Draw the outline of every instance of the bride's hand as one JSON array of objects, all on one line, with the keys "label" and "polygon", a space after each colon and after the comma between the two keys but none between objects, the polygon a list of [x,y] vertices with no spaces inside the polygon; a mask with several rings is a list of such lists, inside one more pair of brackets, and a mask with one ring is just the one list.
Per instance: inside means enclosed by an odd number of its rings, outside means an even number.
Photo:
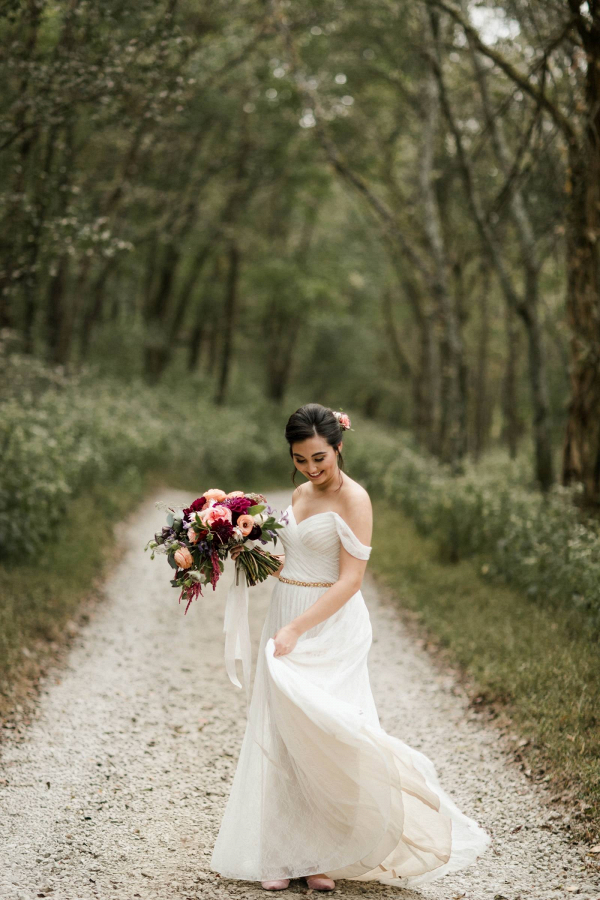
[{"label": "bride's hand", "polygon": [[279,629],[276,633],[273,639],[275,644],[274,656],[281,656],[290,653],[296,645],[299,636],[298,631],[290,624]]}]

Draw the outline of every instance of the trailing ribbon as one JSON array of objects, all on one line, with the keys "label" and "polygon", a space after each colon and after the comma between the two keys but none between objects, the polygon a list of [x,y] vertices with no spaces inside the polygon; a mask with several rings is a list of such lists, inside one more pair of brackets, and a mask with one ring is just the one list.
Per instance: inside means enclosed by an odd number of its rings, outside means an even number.
[{"label": "trailing ribbon", "polygon": [[234,578],[227,595],[224,620],[225,646],[224,654],[226,670],[231,681],[236,687],[243,688],[236,674],[236,659],[241,659],[242,663],[244,685],[248,704],[250,693],[251,646],[248,617],[249,592],[245,573],[240,565],[236,560]]},{"label": "trailing ribbon", "polygon": [[287,779],[291,777],[282,763],[273,756],[273,749],[263,743],[266,736],[259,727],[258,734],[256,723],[249,714],[250,696],[251,646],[248,615],[249,592],[245,572],[236,560],[234,578],[227,595],[224,620],[225,646],[225,665],[230,680],[237,687],[242,687],[236,672],[236,660],[241,658],[248,716],[248,722],[254,740],[270,763],[279,769],[283,778]]}]

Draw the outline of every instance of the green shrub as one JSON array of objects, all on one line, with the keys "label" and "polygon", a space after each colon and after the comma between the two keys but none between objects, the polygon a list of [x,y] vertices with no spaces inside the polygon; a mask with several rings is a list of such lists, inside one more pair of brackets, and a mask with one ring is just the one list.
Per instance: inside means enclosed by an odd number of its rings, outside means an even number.
[{"label": "green shrub", "polygon": [[197,483],[198,491],[212,486],[216,478],[230,490],[242,486],[249,489],[287,473],[286,454],[282,424],[267,404],[264,409],[248,411],[216,407],[204,399],[198,385],[190,384],[186,389],[152,388],[137,380],[125,385],[96,377],[91,369],[71,377],[34,363],[29,371],[22,357],[12,356],[5,363],[2,375],[4,400],[0,403],[0,556],[9,556],[26,541],[26,547],[33,552],[49,540],[56,539],[70,499],[96,484],[109,484],[118,477],[123,485],[153,467],[164,471],[165,480],[188,472],[188,484]]},{"label": "green shrub", "polygon": [[[266,401],[255,401],[251,407],[217,407],[206,398],[201,379],[151,388],[140,380],[114,382],[90,368],[70,377],[35,360],[15,355],[6,358],[0,376],[0,555],[8,557],[24,546],[32,552],[58,537],[70,499],[98,484],[137,482],[149,468],[164,472],[164,482],[197,484],[199,491],[208,487],[259,489],[274,482],[289,485],[292,466],[283,435],[288,412]],[[441,557],[449,561],[480,556],[482,575],[512,583],[541,604],[555,604],[581,611],[593,634],[600,637],[600,536],[597,524],[580,522],[573,490],[556,487],[544,497],[530,485],[530,461],[525,455],[514,462],[499,450],[489,454],[477,465],[466,461],[463,474],[457,476],[418,447],[413,437],[352,415],[353,429],[344,439],[345,470],[374,496],[385,498],[413,519],[420,532],[435,538]]]},{"label": "green shrub", "polygon": [[580,487],[564,488],[557,485],[545,496],[530,486],[530,461],[524,456],[515,461],[496,451],[477,464],[466,461],[463,474],[458,476],[416,447],[412,437],[399,432],[392,435],[356,420],[356,446],[351,450],[356,476],[374,495],[383,497],[413,519],[420,533],[435,538],[442,559],[451,562],[470,557],[479,558],[481,575],[510,583],[523,590],[529,597],[546,606],[560,606],[580,611],[591,634],[600,638],[600,526],[594,521],[583,523],[575,501]]}]

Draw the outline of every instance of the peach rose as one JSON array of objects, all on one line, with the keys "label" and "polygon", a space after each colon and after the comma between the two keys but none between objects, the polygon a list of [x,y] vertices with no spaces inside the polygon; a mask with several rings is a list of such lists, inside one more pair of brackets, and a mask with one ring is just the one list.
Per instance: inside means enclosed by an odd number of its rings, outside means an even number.
[{"label": "peach rose", "polygon": [[246,536],[250,533],[256,524],[253,516],[245,514],[247,515],[240,515],[237,521],[237,525],[241,530],[243,535]]},{"label": "peach rose", "polygon": [[211,489],[203,493],[206,500],[208,504],[211,501],[215,501],[219,502],[225,499],[227,495],[225,492],[219,489]]},{"label": "peach rose", "polygon": [[174,553],[174,558],[179,567],[185,569],[190,568],[193,562],[192,556],[188,548],[184,547],[179,549]]},{"label": "peach rose", "polygon": [[233,491],[228,493],[226,496],[229,499],[237,497],[241,497],[245,496],[244,492],[237,490],[239,491]]},{"label": "peach rose", "polygon": [[228,521],[230,524],[232,520],[232,515],[231,510],[227,507],[218,504],[209,508],[206,512],[206,517],[202,519],[206,524],[210,525],[218,519]]},{"label": "peach rose", "polygon": [[198,541],[199,537],[199,533],[193,528],[189,528],[187,531],[187,535],[188,539],[191,543],[195,543]]}]

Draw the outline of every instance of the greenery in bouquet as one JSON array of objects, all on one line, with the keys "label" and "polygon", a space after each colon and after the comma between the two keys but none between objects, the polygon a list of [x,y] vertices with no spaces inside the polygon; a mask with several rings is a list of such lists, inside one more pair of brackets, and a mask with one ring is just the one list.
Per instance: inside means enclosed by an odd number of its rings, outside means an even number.
[{"label": "greenery in bouquet", "polygon": [[262,494],[234,491],[227,494],[219,489],[210,489],[188,507],[171,507],[160,502],[156,505],[167,510],[167,524],[149,540],[144,549],[150,549],[152,560],[156,552],[166,554],[169,565],[176,571],[169,584],[181,590],[179,601],[183,598],[187,600],[186,613],[193,599],[202,594],[202,587],[210,583],[214,589],[224,569],[224,562],[230,551],[241,543],[248,544],[236,558],[236,579],[243,572],[249,587],[263,581],[280,567],[280,561],[271,554],[254,545],[255,541],[264,544],[277,543],[277,529],[284,526],[275,519],[274,511]]}]

